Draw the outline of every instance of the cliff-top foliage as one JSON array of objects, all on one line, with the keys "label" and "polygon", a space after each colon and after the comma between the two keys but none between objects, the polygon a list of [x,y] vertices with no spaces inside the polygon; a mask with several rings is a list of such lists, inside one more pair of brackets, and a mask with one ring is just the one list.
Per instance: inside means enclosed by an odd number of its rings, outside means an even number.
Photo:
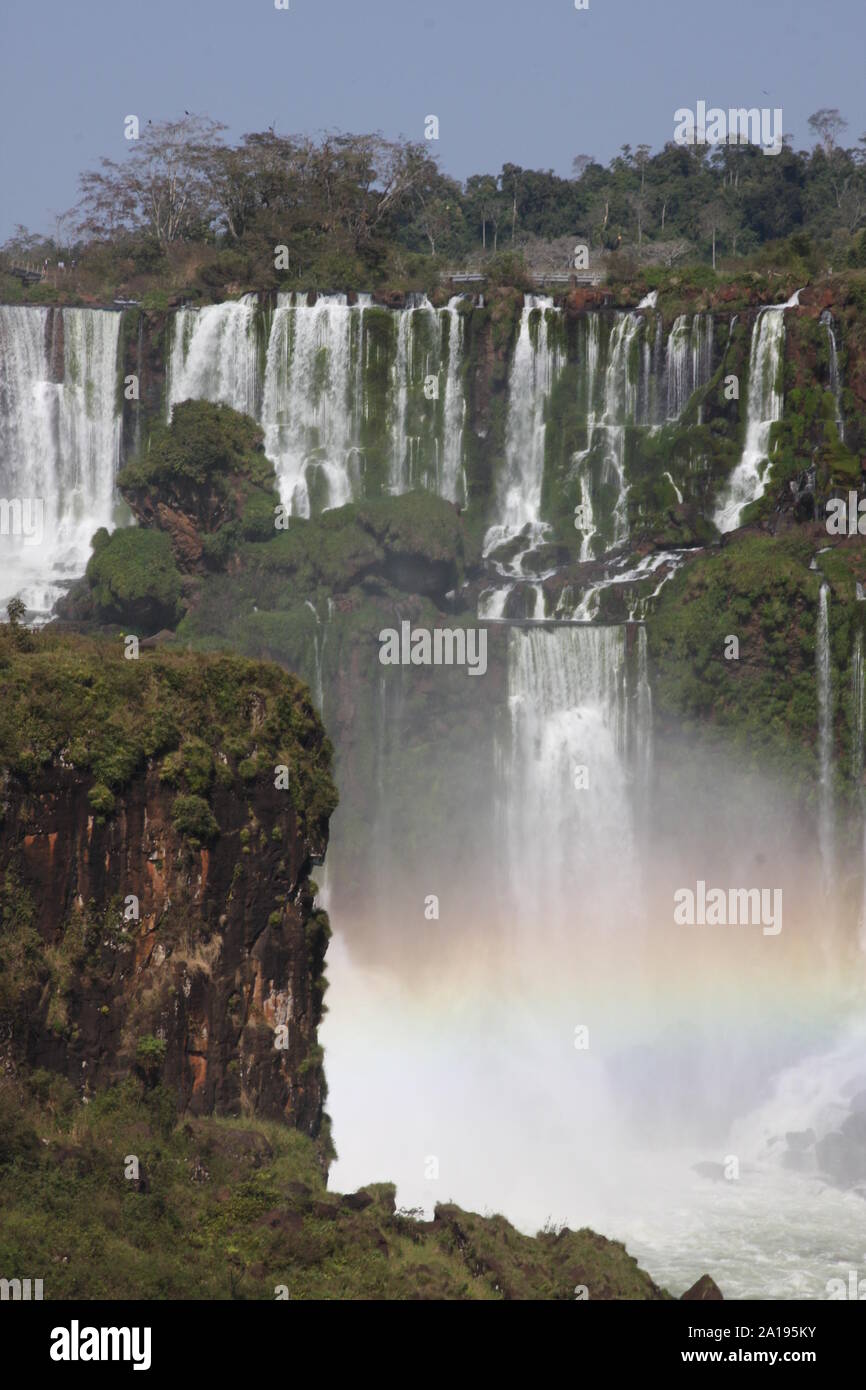
[{"label": "cliff-top foliage", "polygon": [[30,635],[26,650],[21,648],[12,629],[0,628],[0,767],[31,781],[44,777],[51,769],[74,768],[92,779],[91,804],[98,813],[109,814],[115,797],[155,758],[183,801],[177,815],[198,837],[213,833],[204,796],[211,783],[202,768],[213,768],[212,778],[227,785],[242,778],[273,777],[276,764],[289,767],[289,793],[303,824],[317,828],[337,804],[330,773],[331,749],[304,683],[276,666],[229,655],[206,656],[166,650],[142,651],[137,659],[125,659],[123,639],[88,639],[47,630]]},{"label": "cliff-top foliage", "polygon": [[217,299],[244,289],[431,289],[445,267],[490,264],[493,277],[521,285],[530,263],[538,272],[569,270],[576,237],[607,257],[614,276],[619,262],[632,260],[646,267],[745,261],[769,247],[800,238],[799,256],[822,264],[866,266],[866,166],[857,143],[846,144],[847,120],[835,109],[823,108],[809,119],[812,148],[795,150],[787,142],[772,159],[756,144],[680,145],[672,138],[654,153],[647,144],[626,145],[605,165],[590,154],[575,153],[570,176],[505,162],[499,171],[478,171],[461,183],[441,170],[427,139],[390,141],[375,133],[330,132],[321,137],[265,131],[247,133],[236,146],[224,143],[224,126],[208,117],[189,113],[177,120],[147,121],[120,161],[107,159],[81,176],[81,201],[64,223],[71,231],[53,239],[20,227],[5,247],[7,266],[49,261],[48,281],[25,289],[11,274],[1,276],[0,298],[46,303],[133,294],[148,308],[166,308],[172,298]]}]

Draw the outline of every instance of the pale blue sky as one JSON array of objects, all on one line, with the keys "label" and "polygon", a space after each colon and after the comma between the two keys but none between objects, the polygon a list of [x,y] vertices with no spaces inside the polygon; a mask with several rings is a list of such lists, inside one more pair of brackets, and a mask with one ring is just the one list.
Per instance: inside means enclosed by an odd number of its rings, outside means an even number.
[{"label": "pale blue sky", "polygon": [[0,240],[18,223],[50,231],[54,214],[76,201],[78,172],[104,154],[123,157],[123,116],[159,119],[191,110],[225,120],[233,137],[274,124],[283,133],[340,129],[422,138],[425,114],[439,115],[441,139],[435,146],[445,171],[457,177],[499,169],[505,160],[568,174],[573,154],[586,152],[605,162],[625,143],[659,146],[673,136],[673,111],[703,98],[712,106],[780,106],[797,146],[809,144],[807,116],[820,106],[837,106],[849,120],[848,141],[866,131],[866,11],[863,0],[720,0],[702,5],[692,0],[589,0],[589,11],[576,12],[573,0],[290,0],[290,10],[277,12],[272,0],[3,0],[0,17]]}]

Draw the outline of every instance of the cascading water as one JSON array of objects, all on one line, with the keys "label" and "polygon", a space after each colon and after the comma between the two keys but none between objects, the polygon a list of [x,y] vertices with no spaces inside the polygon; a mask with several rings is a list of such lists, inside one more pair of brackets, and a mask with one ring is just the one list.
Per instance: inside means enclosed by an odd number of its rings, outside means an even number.
[{"label": "cascading water", "polygon": [[360,487],[360,419],[363,408],[361,331],[364,302],[349,307],[346,295],[319,296],[313,306],[306,304],[306,296],[279,294],[267,350],[262,410],[266,454],[274,461],[281,498],[293,513],[307,518],[312,512],[343,505],[357,495]]},{"label": "cascading water", "polygon": [[835,416],[839,441],[844,443],[844,421],[841,400],[841,377],[838,364],[838,354],[832,313],[825,309],[819,319],[826,329],[828,340],[829,366],[829,385],[835,401]]},{"label": "cascading water", "polygon": [[256,345],[256,294],[246,294],[236,301],[228,301],[198,309],[186,308],[178,310],[175,316],[169,361],[167,391],[169,419],[175,405],[186,399],[203,399],[227,405],[241,412],[256,416],[258,412],[258,357]]},{"label": "cascading water", "polygon": [[[639,313],[617,314],[609,340],[603,382],[602,410],[599,418],[590,404],[587,414],[587,446],[573,461],[581,481],[584,512],[580,558],[589,559],[592,555],[592,542],[596,532],[596,509],[592,499],[595,488],[615,489],[611,545],[617,545],[628,535],[627,490],[625,479],[625,436],[627,423],[633,422],[639,397],[639,384],[634,368],[632,345],[645,324]],[[594,386],[597,358],[594,349],[587,357],[590,390]]]},{"label": "cascading water", "polygon": [[466,409],[461,373],[464,349],[464,318],[458,308],[462,296],[454,296],[449,302],[446,310],[440,312],[440,320],[447,326],[448,344],[448,359],[444,385],[442,458],[437,490],[441,496],[456,502],[465,500],[466,484],[463,463],[463,437]]},{"label": "cascading water", "polygon": [[744,509],[763,495],[772,425],[782,417],[783,395],[779,387],[780,373],[785,339],[784,310],[798,303],[798,293],[784,304],[769,307],[760,311],[753,328],[750,353],[745,440],[742,454],[716,510],[714,520],[719,530],[724,533],[736,529]]},{"label": "cascading water", "polygon": [[824,882],[829,892],[832,885],[835,864],[832,750],[833,746],[833,697],[831,677],[829,611],[829,586],[823,583],[820,588],[816,638],[816,653],[818,712],[819,791],[818,834]]},{"label": "cascading water", "polygon": [[665,369],[666,385],[666,417],[670,422],[679,418],[692,395],[710,379],[713,348],[713,320],[710,314],[697,314],[693,316],[681,315],[675,320],[667,340]]},{"label": "cascading water", "polygon": [[[522,533],[526,533],[528,549],[543,538],[544,527],[540,517],[541,494],[543,477],[547,401],[560,367],[560,353],[549,332],[548,315],[555,313],[551,298],[526,294],[510,373],[504,462],[498,488],[496,508],[497,522],[487,530],[485,552]],[[519,573],[519,561],[514,561],[515,567]]]},{"label": "cascading water", "polygon": [[[625,447],[628,426],[642,426],[651,429],[678,419],[695,392],[704,387],[712,375],[713,323],[711,314],[682,315],[673,323],[665,348],[663,369],[661,361],[661,318],[657,320],[654,346],[648,342],[646,321],[640,312],[617,314],[607,344],[600,413],[596,408],[594,394],[599,362],[599,327],[597,314],[588,316],[586,347],[586,448],[574,456],[573,465],[581,481],[583,515],[580,560],[593,559],[598,528],[596,498],[605,490],[614,495],[612,527],[606,540],[610,549],[628,538],[628,522]],[[643,333],[643,352],[636,353],[636,342]]]},{"label": "cascading water", "polygon": [[32,307],[0,306],[0,496],[8,505],[2,516],[4,557],[3,603],[19,593],[35,621],[45,618],[67,582],[83,572],[90,554],[90,540],[95,530],[115,523],[116,496],[114,482],[119,460],[121,430],[118,403],[118,350],[121,315],[117,312],[74,308],[55,310]]},{"label": "cascading water", "polygon": [[173,330],[168,387],[169,414],[179,400],[194,398],[221,402],[258,419],[265,431],[265,451],[274,464],[282,501],[292,513],[306,517],[361,497],[368,458],[387,454],[387,489],[397,494],[421,486],[455,502],[464,499],[463,446],[465,403],[463,388],[463,318],[458,295],[439,311],[422,295],[401,311],[373,308],[371,295],[317,295],[311,304],[307,293],[280,293],[268,327],[263,373],[260,367],[260,342],[267,319],[258,308],[256,295],[200,309],[179,310]]},{"label": "cascading water", "polygon": [[[398,315],[396,352],[393,371],[394,425],[389,485],[391,493],[401,493],[421,485],[454,502],[465,497],[462,450],[465,403],[462,387],[463,318],[458,309],[462,296],[453,296],[446,308],[437,311],[425,295],[416,303],[411,303]],[[441,409],[441,419],[434,418]]]},{"label": "cascading water", "polygon": [[[506,759],[505,810],[513,895],[528,893],[547,922],[553,922],[565,903],[580,900],[596,914],[613,911],[609,890],[597,874],[611,844],[616,843],[625,869],[634,859],[632,779],[626,754],[632,744],[645,752],[649,745],[648,707],[645,689],[639,700],[629,697],[626,667],[626,628],[577,626],[518,628],[509,631],[507,696],[510,715],[510,748]],[[617,894],[623,890],[624,878],[615,886]]]}]

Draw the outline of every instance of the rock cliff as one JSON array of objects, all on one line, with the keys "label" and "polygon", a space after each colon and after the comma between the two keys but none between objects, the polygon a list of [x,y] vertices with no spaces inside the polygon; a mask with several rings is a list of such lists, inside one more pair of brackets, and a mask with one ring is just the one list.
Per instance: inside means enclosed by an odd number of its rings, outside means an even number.
[{"label": "rock cliff", "polygon": [[310,867],[325,855],[328,818],[336,800],[330,777],[330,749],[303,683],[273,667],[232,658],[145,652],[127,661],[120,644],[28,635],[12,630],[0,642],[0,759],[2,783],[0,870],[3,1048],[8,1069],[24,1063],[64,1074],[85,1098],[132,1072],[169,1087],[180,1111],[283,1118],[314,1137],[321,1131],[325,1090],[316,1033],[321,1013],[327,917],[315,909]]}]

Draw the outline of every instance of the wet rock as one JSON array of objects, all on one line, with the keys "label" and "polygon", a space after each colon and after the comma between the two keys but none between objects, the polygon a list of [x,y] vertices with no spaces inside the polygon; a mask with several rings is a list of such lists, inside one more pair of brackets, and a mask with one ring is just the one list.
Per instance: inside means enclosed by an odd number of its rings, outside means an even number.
[{"label": "wet rock", "polygon": [[681,1301],[724,1301],[724,1296],[710,1275],[704,1274],[688,1290],[681,1295]]},{"label": "wet rock", "polygon": [[341,1206],[346,1209],[357,1212],[364,1210],[373,1204],[374,1198],[362,1188],[353,1194],[347,1194],[342,1196],[340,1200]]}]

